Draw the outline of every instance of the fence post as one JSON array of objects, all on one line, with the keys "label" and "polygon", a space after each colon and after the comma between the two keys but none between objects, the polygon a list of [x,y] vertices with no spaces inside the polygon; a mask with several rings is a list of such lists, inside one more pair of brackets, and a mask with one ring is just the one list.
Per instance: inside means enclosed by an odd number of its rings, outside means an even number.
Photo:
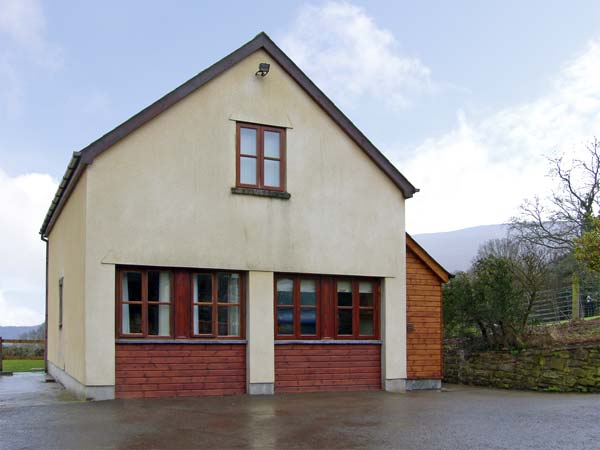
[{"label": "fence post", "polygon": [[578,319],[581,317],[580,310],[580,302],[579,277],[577,274],[573,274],[572,279],[572,319]]},{"label": "fence post", "polygon": [[1,336],[0,338],[0,375],[2,375],[3,371],[3,355],[2,350],[3,340]]}]

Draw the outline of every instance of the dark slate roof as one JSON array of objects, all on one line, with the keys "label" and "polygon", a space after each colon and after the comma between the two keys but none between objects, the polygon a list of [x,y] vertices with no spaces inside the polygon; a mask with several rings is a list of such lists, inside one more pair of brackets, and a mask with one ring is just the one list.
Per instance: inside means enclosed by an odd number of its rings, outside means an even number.
[{"label": "dark slate roof", "polygon": [[255,38],[164,96],[80,151],[74,153],[49,209],[40,231],[43,238],[47,237],[78,180],[87,165],[91,164],[95,157],[170,107],[251,54],[261,49],[268,53],[347,134],[391,180],[402,192],[405,198],[410,198],[418,191],[396,168],[335,105],[263,31]]}]

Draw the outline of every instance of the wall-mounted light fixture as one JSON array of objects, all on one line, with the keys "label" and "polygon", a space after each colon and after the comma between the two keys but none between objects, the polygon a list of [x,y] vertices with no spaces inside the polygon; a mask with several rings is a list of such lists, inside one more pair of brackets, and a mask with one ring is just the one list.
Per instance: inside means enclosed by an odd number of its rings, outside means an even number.
[{"label": "wall-mounted light fixture", "polygon": [[255,76],[259,76],[264,77],[269,73],[270,65],[271,64],[265,63],[260,63],[259,66],[258,70],[255,74]]}]

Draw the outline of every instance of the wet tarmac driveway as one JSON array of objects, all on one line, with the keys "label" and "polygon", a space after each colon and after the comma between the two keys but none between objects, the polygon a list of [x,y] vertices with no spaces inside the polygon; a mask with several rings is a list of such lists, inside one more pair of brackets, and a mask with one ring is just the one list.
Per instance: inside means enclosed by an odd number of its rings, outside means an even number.
[{"label": "wet tarmac driveway", "polygon": [[[43,449],[152,449],[222,448],[297,449],[315,448],[348,449],[357,448],[442,449],[600,449],[600,395],[568,394],[549,394],[495,390],[460,386],[447,386],[444,392],[417,392],[406,394],[375,392],[339,394],[292,394],[267,397],[249,396],[84,402],[75,401],[54,384],[43,384],[43,374],[0,377],[0,449],[38,448]],[[26,390],[27,383],[39,391],[36,396]],[[21,395],[10,388],[20,385]]]}]

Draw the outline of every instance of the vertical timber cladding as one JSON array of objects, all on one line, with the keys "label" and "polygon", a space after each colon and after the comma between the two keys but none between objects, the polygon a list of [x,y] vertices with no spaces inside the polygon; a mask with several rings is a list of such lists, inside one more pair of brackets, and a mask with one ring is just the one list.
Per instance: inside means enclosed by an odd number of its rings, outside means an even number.
[{"label": "vertical timber cladding", "polygon": [[381,390],[381,346],[377,344],[286,344],[275,346],[275,393],[293,392],[348,391]]},{"label": "vertical timber cladding", "polygon": [[116,379],[115,398],[172,397],[241,394],[246,393],[246,344],[222,344],[116,344]]},{"label": "vertical timber cladding", "polygon": [[406,260],[407,266],[407,374],[409,379],[442,379],[442,301],[441,280],[434,272],[411,248],[407,248]]}]

